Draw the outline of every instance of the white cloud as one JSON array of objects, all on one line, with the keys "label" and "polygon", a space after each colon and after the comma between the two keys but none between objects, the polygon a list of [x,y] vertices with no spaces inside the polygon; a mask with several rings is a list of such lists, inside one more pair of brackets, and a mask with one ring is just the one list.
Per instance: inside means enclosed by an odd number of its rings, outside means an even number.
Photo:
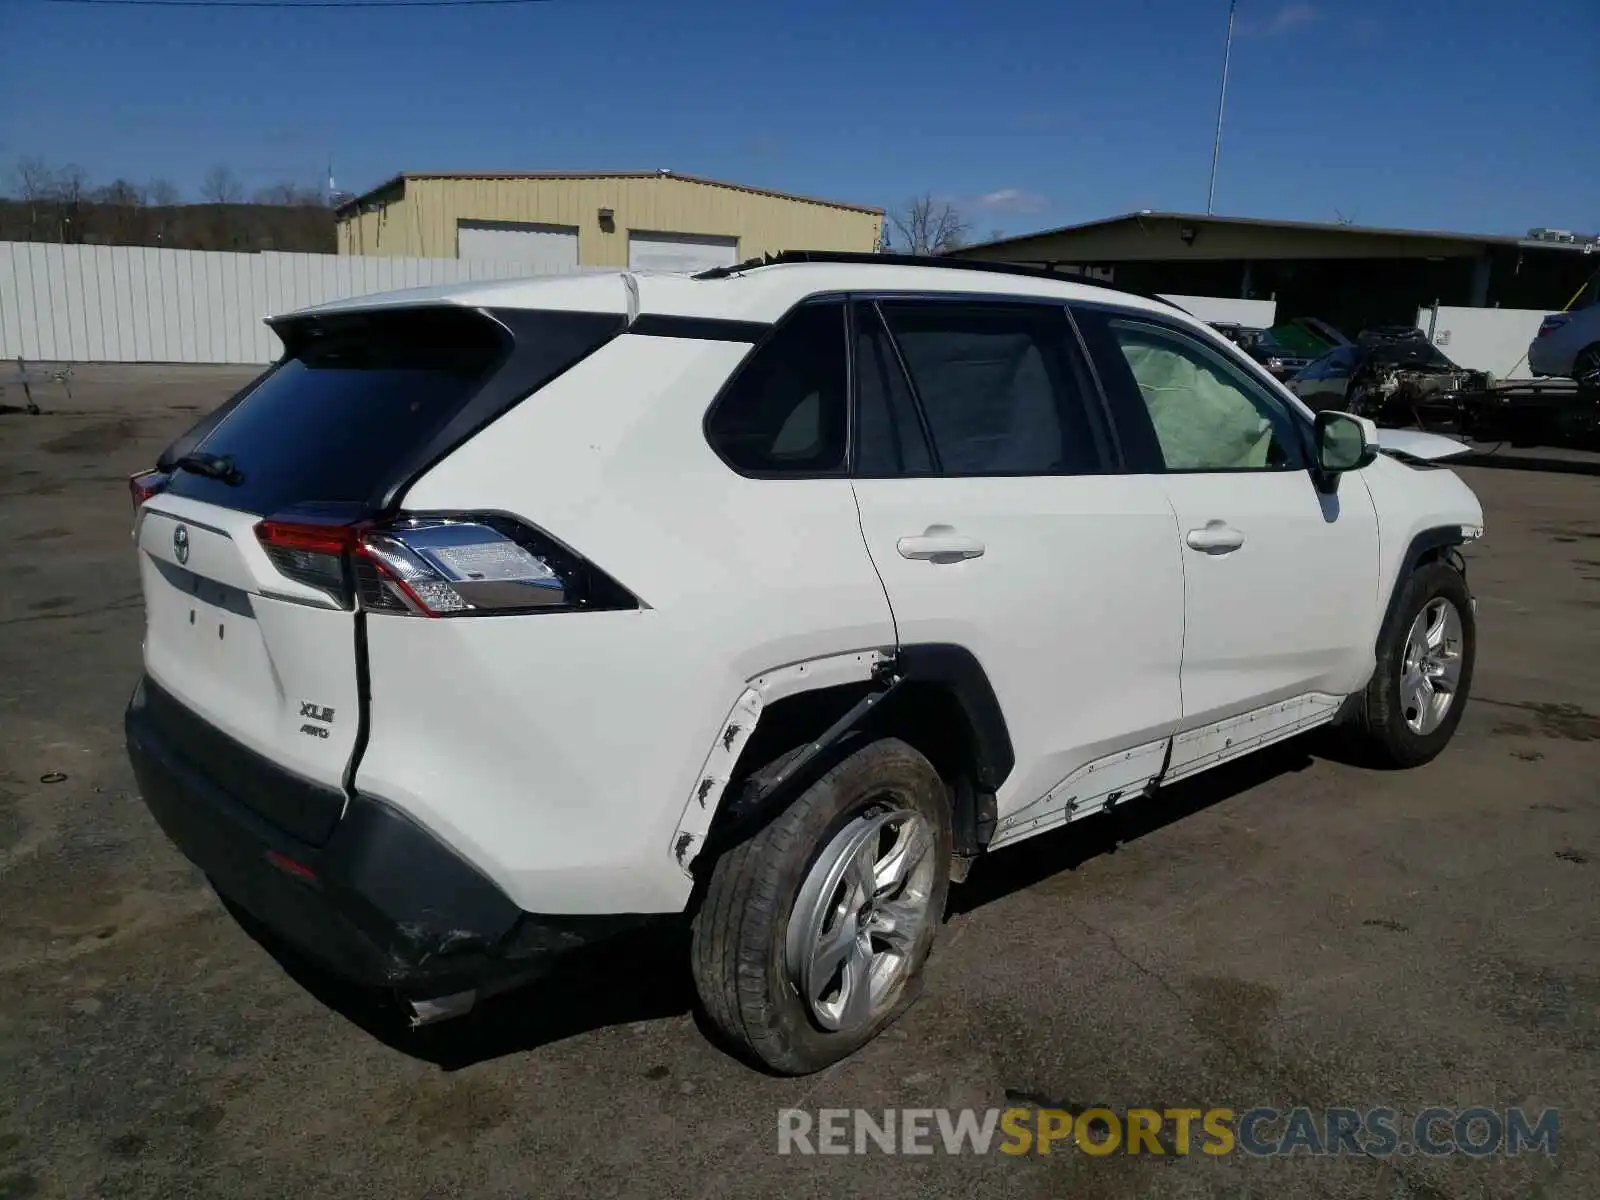
[{"label": "white cloud", "polygon": [[980,196],[976,201],[976,206],[987,211],[1017,213],[1032,213],[1040,211],[1046,205],[1046,198],[1039,194],[1015,188],[1004,188]]},{"label": "white cloud", "polygon": [[1315,7],[1308,3],[1294,2],[1285,4],[1270,16],[1260,20],[1242,19],[1237,23],[1237,31],[1242,36],[1276,37],[1315,21],[1319,15]]}]

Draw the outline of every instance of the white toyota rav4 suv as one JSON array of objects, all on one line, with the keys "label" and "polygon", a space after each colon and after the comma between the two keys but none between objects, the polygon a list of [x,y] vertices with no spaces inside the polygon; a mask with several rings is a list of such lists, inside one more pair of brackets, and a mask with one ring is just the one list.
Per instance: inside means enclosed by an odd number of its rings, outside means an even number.
[{"label": "white toyota rav4 suv", "polygon": [[145,673],[126,714],[127,743],[145,801],[173,841],[255,922],[335,973],[394,992],[420,1021],[455,1014],[578,949],[667,913],[692,920],[692,972],[708,1017],[733,1046],[778,1073],[814,1071],[864,1044],[911,1003],[954,879],[978,856],[1130,799],[1309,728],[1338,721],[1391,766],[1429,761],[1453,735],[1471,683],[1476,628],[1458,545],[1481,534],[1481,505],[1457,476],[1422,460],[1459,446],[1420,434],[1392,453],[1365,419],[1307,410],[1238,350],[1171,304],[1023,269],[865,255],[791,254],[692,277],[622,273],[454,286],[339,302],[274,320],[284,357],[132,480],[146,614]]}]

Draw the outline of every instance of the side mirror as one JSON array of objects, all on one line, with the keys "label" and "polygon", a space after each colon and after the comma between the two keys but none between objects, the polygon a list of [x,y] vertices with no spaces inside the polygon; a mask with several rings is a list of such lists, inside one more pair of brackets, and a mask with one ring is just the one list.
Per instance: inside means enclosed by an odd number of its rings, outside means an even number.
[{"label": "side mirror", "polygon": [[1374,461],[1378,452],[1378,438],[1376,424],[1370,419],[1332,410],[1317,413],[1315,418],[1316,476],[1319,489],[1330,492],[1335,491],[1342,473],[1363,469]]}]

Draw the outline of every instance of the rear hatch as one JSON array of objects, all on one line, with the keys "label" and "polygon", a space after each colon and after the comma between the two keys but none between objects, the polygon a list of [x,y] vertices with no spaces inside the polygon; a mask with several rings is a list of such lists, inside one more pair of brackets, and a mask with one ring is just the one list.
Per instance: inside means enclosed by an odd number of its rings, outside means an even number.
[{"label": "rear hatch", "polygon": [[287,349],[282,362],[168,449],[156,475],[141,477],[136,535],[147,622],[144,650],[148,717],[171,747],[240,801],[293,836],[315,845],[325,842],[343,812],[364,730],[363,627],[352,566],[339,547],[340,533],[393,509],[410,478],[521,398],[604,342],[621,326],[618,315],[588,313],[492,313],[449,306],[313,314],[276,325]]}]

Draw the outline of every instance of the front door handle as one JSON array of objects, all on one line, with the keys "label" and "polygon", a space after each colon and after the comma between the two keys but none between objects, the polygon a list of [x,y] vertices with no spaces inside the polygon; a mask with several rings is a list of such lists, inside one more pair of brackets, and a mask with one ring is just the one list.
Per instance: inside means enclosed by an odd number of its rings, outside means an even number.
[{"label": "front door handle", "polygon": [[901,537],[897,543],[897,553],[909,560],[925,560],[937,563],[950,563],[983,556],[986,545],[978,539],[956,533],[952,526],[934,525],[928,527],[922,535]]},{"label": "front door handle", "polygon": [[1242,547],[1245,539],[1243,533],[1219,520],[1211,520],[1204,527],[1189,530],[1186,536],[1186,543],[1190,548],[1209,554],[1218,555],[1230,553]]}]

